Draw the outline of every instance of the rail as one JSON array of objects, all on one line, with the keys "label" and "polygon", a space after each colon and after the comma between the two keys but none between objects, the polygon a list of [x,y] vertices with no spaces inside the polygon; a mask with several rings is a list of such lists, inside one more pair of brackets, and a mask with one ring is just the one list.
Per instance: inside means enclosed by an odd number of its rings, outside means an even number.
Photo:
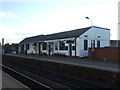
[{"label": "rail", "polygon": [[13,64],[11,65],[13,66],[17,65],[20,69],[21,68],[25,70],[41,76],[48,78],[61,83],[69,86],[73,88],[95,88],[93,87],[98,88],[102,88],[100,87],[105,88],[111,88],[109,87],[95,83],[89,82],[88,81],[79,79],[72,77],[60,74],[61,73],[58,73],[46,70],[47,69],[43,69],[33,66],[23,63],[19,63],[11,61],[9,61],[9,64]]},{"label": "rail", "polygon": [[[17,74],[17,77],[19,75],[19,76],[22,76],[22,79],[21,80],[23,80],[23,78],[29,81],[29,83],[31,83],[30,85],[28,85],[29,88],[44,88],[44,89],[48,89],[48,90],[54,90],[54,89],[48,86],[43,84],[19,72],[18,72],[16,70],[14,70],[7,66],[0,64],[0,66],[2,66],[4,68],[7,69],[7,72],[9,70]],[[36,86],[36,87],[33,87],[33,86]],[[32,84],[32,85],[31,85]]]}]

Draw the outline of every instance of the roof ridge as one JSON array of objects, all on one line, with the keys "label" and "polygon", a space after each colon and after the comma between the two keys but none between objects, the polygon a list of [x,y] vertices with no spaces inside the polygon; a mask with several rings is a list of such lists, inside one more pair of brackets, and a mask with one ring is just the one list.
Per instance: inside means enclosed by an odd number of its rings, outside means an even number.
[{"label": "roof ridge", "polygon": [[[94,27],[104,29],[109,30],[111,29],[101,27],[95,26],[93,26]],[[91,26],[91,27],[92,27],[92,26]]]},{"label": "roof ridge", "polygon": [[[87,29],[88,28],[89,29],[89,28],[92,28],[92,26],[91,27],[85,27],[85,28],[78,28],[79,29],[69,30],[69,31],[61,31],[61,32],[57,32],[52,34],[47,34],[48,35],[58,34],[58,33],[66,33],[66,32],[72,32],[72,31],[76,31],[76,30],[83,30],[83,29]],[[45,36],[46,36],[46,35]]]},{"label": "roof ridge", "polygon": [[30,37],[27,37],[20,42],[20,43],[23,42],[23,43],[26,42],[24,43],[29,42],[34,42],[46,40],[51,40],[58,39],[69,38],[78,37],[87,31],[91,28],[93,27],[98,28],[106,29],[107,30],[111,30],[109,29],[95,26],[89,26],[91,27],[80,28],[72,30],[60,32],[51,34],[43,35],[43,34]]}]

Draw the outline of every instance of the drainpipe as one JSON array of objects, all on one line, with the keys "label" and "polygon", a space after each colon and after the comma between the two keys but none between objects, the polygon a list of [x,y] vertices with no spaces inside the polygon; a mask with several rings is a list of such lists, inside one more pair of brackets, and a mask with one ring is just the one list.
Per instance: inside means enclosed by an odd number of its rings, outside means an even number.
[{"label": "drainpipe", "polygon": [[76,50],[77,52],[76,47],[76,36],[75,39],[75,59],[76,57]]},{"label": "drainpipe", "polygon": [[39,56],[41,53],[41,45],[39,41],[38,45],[39,51]]},{"label": "drainpipe", "polygon": [[25,55],[27,55],[27,43],[26,46]]}]

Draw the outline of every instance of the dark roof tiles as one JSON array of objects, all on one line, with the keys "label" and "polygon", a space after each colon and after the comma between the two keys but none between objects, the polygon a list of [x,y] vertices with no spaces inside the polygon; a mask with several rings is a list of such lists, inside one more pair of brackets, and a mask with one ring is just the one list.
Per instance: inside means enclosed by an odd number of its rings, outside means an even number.
[{"label": "dark roof tiles", "polygon": [[[24,43],[33,42],[37,42],[41,41],[48,40],[60,39],[69,38],[78,37],[90,29],[92,27],[86,27],[88,28],[83,28],[69,31],[61,32],[47,35],[40,35],[26,38],[20,42],[20,44]],[[96,27],[99,28],[101,27]],[[107,30],[109,30],[108,28]],[[95,27],[95,26],[94,25],[94,27]],[[103,28],[102,27],[102,29],[103,29]],[[105,29],[105,28],[104,27],[104,29]]]}]

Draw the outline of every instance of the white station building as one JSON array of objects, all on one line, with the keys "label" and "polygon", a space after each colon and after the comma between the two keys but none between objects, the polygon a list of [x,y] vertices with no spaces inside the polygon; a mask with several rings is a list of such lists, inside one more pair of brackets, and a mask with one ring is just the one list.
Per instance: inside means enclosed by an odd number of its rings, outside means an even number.
[{"label": "white station building", "polygon": [[40,35],[26,38],[19,43],[19,53],[33,54],[37,54],[42,55],[42,54],[55,55],[61,55],[77,57],[81,58],[83,57],[87,57],[88,55],[88,48],[105,47],[109,47],[110,45],[110,29],[104,28],[93,26],[94,27],[79,28],[81,29],[72,30],[58,33],[46,35]]}]

